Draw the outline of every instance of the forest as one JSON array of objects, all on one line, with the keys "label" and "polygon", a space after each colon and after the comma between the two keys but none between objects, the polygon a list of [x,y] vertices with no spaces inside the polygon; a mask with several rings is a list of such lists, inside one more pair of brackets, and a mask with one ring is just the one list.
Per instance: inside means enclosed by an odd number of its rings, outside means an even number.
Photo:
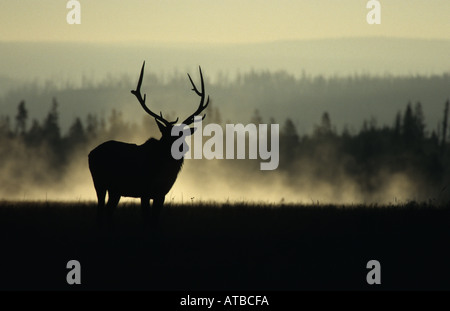
[{"label": "forest", "polygon": [[[229,160],[221,162],[222,170],[240,172],[235,174],[222,174],[222,183],[238,184],[242,176],[251,176],[255,180],[261,177],[268,184],[280,178],[282,186],[294,192],[298,189],[314,194],[308,200],[313,202],[362,203],[419,201],[438,204],[449,200],[448,184],[450,180],[447,134],[447,123],[449,104],[448,99],[443,106],[442,122],[437,130],[427,131],[424,120],[425,116],[420,102],[407,104],[403,110],[392,116],[392,126],[380,126],[375,118],[363,121],[359,131],[345,127],[339,132],[333,123],[332,115],[325,111],[311,133],[300,135],[291,118],[286,118],[280,125],[280,163],[277,170],[263,177],[258,170],[258,161],[244,160]],[[83,119],[76,117],[65,133],[61,129],[58,100],[54,98],[44,120],[38,120],[29,114],[26,101],[20,101],[14,118],[4,115],[0,117],[0,173],[1,195],[7,198],[24,196],[28,188],[57,187],[67,183],[67,176],[72,174],[75,163],[84,163],[90,150],[101,142],[112,139],[142,143],[149,137],[160,137],[153,118],[143,118],[141,122],[126,121],[121,112],[113,109],[106,120],[90,113]],[[208,117],[205,123],[217,123],[224,126],[219,107],[212,105],[207,111]],[[256,109],[248,122],[256,124],[275,122],[273,118],[264,119]],[[203,159],[201,166],[200,172],[205,175],[213,175],[214,166]],[[88,176],[87,167],[81,166],[86,170],[82,173]],[[278,200],[286,200],[281,194]],[[314,193],[313,188],[319,189]],[[295,199],[285,197],[291,201]]]}]

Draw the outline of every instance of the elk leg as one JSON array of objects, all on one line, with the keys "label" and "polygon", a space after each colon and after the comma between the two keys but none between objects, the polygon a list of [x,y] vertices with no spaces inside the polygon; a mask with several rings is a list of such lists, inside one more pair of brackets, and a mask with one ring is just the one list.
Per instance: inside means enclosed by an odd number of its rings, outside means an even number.
[{"label": "elk leg", "polygon": [[98,208],[103,208],[105,205],[106,189],[98,187],[95,187],[96,192],[98,201]]},{"label": "elk leg", "polygon": [[148,219],[150,214],[150,199],[147,197],[141,197],[141,209],[144,220],[144,221]]},{"label": "elk leg", "polygon": [[95,184],[94,184],[97,196],[98,201],[97,210],[97,224],[99,224],[100,225],[104,216],[105,203],[106,189],[102,188]]},{"label": "elk leg", "polygon": [[158,219],[162,209],[164,203],[165,197],[163,196],[164,197],[155,198],[153,199],[152,212],[151,216],[153,220],[153,221],[157,222]]},{"label": "elk leg", "polygon": [[113,193],[112,194],[109,190],[108,193],[109,196],[107,206],[106,205],[108,215],[111,216],[116,208],[120,200],[120,195]]}]

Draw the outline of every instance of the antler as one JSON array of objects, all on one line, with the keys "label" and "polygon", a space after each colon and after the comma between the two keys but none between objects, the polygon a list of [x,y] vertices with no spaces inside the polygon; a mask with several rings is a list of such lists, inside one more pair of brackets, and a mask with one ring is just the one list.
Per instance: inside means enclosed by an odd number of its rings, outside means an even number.
[{"label": "antler", "polygon": [[[191,78],[189,74],[188,75],[190,81],[193,87],[192,89],[197,95],[201,97],[200,103],[196,111],[191,115],[183,121],[183,124],[188,125],[192,124],[194,121],[195,116],[200,114],[204,109],[206,109],[209,103],[209,95],[207,98],[206,104],[204,104],[205,99],[204,82],[201,68],[199,65],[199,69],[201,81],[201,91],[199,91]],[[204,116],[203,114],[202,120],[206,117],[206,113]]]},{"label": "antler", "polygon": [[151,116],[153,117],[158,121],[162,123],[167,127],[171,125],[176,124],[178,121],[178,117],[175,121],[171,121],[173,122],[167,120],[163,117],[161,111],[159,116],[153,112],[147,107],[145,103],[146,99],[146,95],[145,93],[143,98],[140,90],[142,85],[144,70],[145,64],[144,60],[141,71],[136,90],[131,90],[131,93],[136,96],[137,99],[141,105],[145,112],[146,112]]}]

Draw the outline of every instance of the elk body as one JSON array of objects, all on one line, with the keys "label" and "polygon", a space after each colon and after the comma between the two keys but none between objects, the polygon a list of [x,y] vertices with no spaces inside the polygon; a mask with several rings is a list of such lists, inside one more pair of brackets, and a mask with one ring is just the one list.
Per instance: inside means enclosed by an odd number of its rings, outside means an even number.
[{"label": "elk body", "polygon": [[[150,200],[153,200],[151,215],[153,219],[157,219],[164,204],[165,196],[170,190],[175,182],[183,164],[183,157],[176,159],[172,156],[171,150],[173,142],[181,136],[171,136],[172,129],[179,119],[171,122],[165,119],[162,114],[155,114],[145,104],[146,94],[142,97],[140,90],[143,78],[145,63],[143,63],[136,90],[130,91],[136,97],[145,112],[154,118],[162,135],[160,139],[151,138],[141,145],[132,144],[115,141],[108,141],[98,146],[89,153],[89,166],[98,200],[98,213],[101,218],[106,208],[106,214],[110,215],[118,204],[122,196],[140,198],[142,207],[145,214],[149,214],[150,208]],[[192,89],[200,98],[200,103],[196,111],[182,122],[183,126],[192,124],[196,115],[200,114],[209,105],[209,97],[205,100],[204,81],[200,67],[201,88],[200,92],[188,74],[189,79],[193,87]],[[189,135],[194,132],[194,128],[188,128]],[[105,198],[108,191],[108,202],[105,207]]]}]

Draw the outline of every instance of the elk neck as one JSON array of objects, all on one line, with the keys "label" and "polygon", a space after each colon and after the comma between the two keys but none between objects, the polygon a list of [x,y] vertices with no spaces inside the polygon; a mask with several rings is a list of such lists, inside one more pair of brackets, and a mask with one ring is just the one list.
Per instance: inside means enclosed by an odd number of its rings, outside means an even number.
[{"label": "elk neck", "polygon": [[172,142],[161,139],[149,138],[145,143],[141,145],[148,153],[150,157],[155,157],[159,158],[161,164],[165,166],[170,171],[178,173],[181,169],[183,165],[184,161],[184,156],[180,159],[174,159],[171,153]]}]

